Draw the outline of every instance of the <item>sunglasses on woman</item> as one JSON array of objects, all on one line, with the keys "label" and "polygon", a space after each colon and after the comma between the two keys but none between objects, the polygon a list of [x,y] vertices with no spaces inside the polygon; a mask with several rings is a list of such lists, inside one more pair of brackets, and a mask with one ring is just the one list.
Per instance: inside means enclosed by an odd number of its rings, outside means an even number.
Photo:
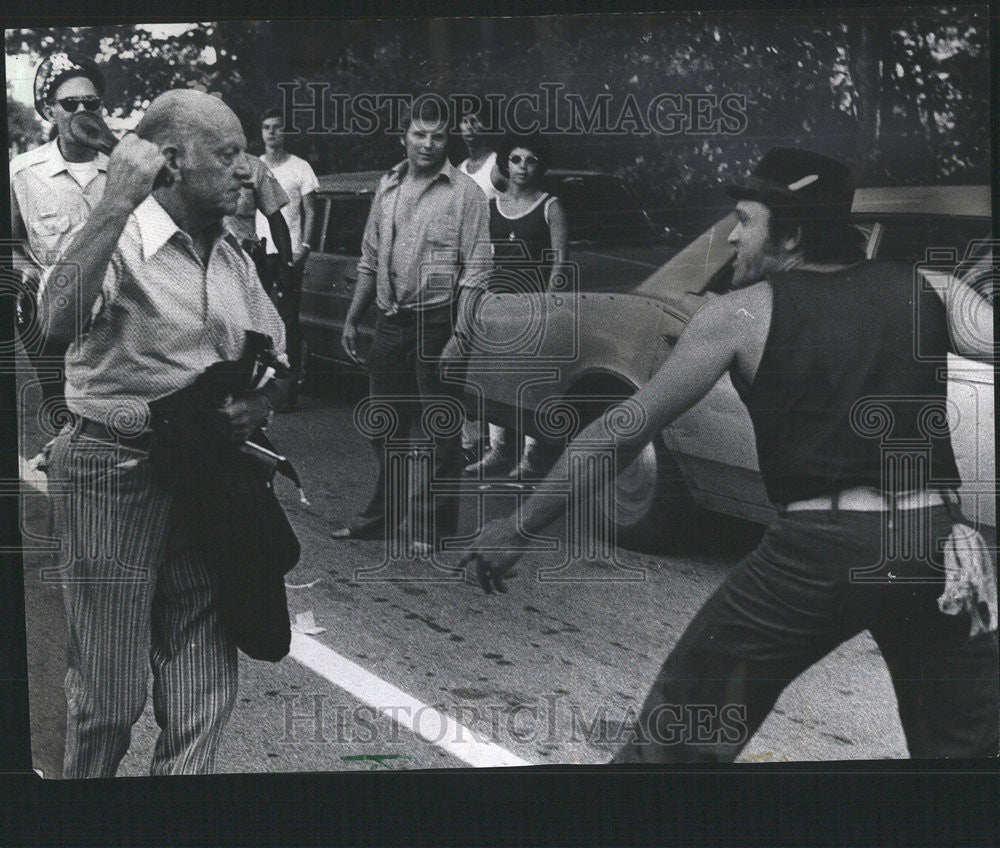
[{"label": "sunglasses on woman", "polygon": [[530,166],[536,165],[539,161],[537,157],[530,154],[522,158],[519,154],[513,154],[509,156],[509,162],[514,165],[520,165],[523,161],[525,165]]},{"label": "sunglasses on woman", "polygon": [[100,107],[102,103],[100,97],[88,96],[86,97],[71,97],[63,98],[58,100],[59,105],[68,113],[75,113],[79,106],[83,106],[85,110],[93,112],[97,111]]}]

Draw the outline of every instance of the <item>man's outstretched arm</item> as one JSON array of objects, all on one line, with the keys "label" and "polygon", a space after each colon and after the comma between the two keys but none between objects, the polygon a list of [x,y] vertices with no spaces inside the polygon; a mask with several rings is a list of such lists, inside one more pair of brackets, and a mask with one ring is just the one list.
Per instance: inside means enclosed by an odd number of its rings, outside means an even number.
[{"label": "man's outstretched arm", "polygon": [[[626,402],[591,423],[577,436],[557,462],[538,492],[526,501],[520,513],[520,525],[527,534],[538,533],[565,510],[566,504],[565,492],[552,493],[556,481],[568,479],[568,454],[604,453],[613,446],[617,460],[614,474],[629,464],[635,456],[662,428],[697,403],[736,362],[748,337],[757,330],[762,310],[758,308],[748,311],[743,304],[760,297],[760,292],[747,289],[707,303],[692,318],[666,362],[648,383]],[[488,525],[463,561],[463,566],[478,559],[481,584],[486,591],[503,590],[503,576],[519,558],[523,542],[518,532],[518,517],[516,513]],[[596,464],[582,463],[585,472],[571,479],[570,498],[577,504],[592,496],[600,482],[596,478]],[[641,425],[623,432],[609,425],[616,417],[617,408],[627,420],[638,415]]]}]

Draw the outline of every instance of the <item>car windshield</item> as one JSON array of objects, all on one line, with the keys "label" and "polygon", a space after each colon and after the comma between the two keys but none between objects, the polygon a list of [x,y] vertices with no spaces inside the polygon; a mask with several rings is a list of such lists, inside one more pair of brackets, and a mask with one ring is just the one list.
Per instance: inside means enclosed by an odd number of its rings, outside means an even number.
[{"label": "car windshield", "polygon": [[546,188],[560,199],[568,217],[571,244],[589,244],[602,246],[656,244],[664,241],[663,237],[643,210],[639,198],[619,180],[610,176],[594,174],[578,175],[549,175]]},{"label": "car windshield", "polygon": [[904,216],[882,216],[875,214],[854,217],[862,228],[866,228],[877,222],[883,223],[884,230],[878,250],[878,257],[882,259],[910,262],[921,262],[930,258],[932,254],[953,253],[957,259],[972,258],[966,256],[967,250],[990,238],[990,222],[983,219],[920,215]]}]

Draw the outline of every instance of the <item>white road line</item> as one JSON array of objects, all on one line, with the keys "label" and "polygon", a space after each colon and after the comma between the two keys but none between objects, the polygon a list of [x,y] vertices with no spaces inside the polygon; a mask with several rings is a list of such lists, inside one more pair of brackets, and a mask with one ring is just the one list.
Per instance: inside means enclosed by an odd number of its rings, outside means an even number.
[{"label": "white road line", "polygon": [[480,734],[383,680],[362,667],[340,655],[316,639],[304,634],[292,632],[290,656],[322,677],[468,765],[479,768],[526,766],[532,765],[501,746],[482,738]]}]

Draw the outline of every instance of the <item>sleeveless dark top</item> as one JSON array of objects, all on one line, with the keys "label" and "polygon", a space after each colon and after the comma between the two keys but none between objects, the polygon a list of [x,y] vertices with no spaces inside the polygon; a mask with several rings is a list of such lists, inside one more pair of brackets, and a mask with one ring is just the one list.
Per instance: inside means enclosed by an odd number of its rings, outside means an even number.
[{"label": "sleeveless dark top", "polygon": [[551,249],[551,230],[545,218],[545,210],[553,197],[544,193],[530,211],[516,218],[508,218],[499,211],[496,198],[490,199],[490,231],[495,269],[489,284],[490,290],[510,292],[541,292],[546,289],[552,265],[551,261],[544,261],[544,252]]},{"label": "sleeveless dark top", "polygon": [[911,267],[895,263],[877,262],[831,274],[795,271],[772,275],[773,306],[769,335],[753,385],[744,395],[754,427],[759,461],[767,493],[774,504],[784,504],[862,485],[893,491],[957,487],[959,480],[946,418],[946,354],[951,349],[944,306],[933,290],[918,291]]}]

